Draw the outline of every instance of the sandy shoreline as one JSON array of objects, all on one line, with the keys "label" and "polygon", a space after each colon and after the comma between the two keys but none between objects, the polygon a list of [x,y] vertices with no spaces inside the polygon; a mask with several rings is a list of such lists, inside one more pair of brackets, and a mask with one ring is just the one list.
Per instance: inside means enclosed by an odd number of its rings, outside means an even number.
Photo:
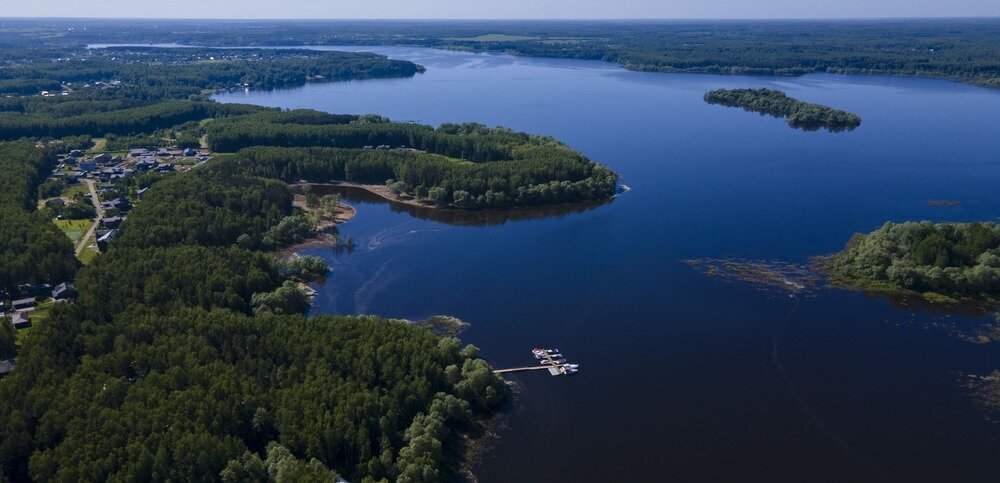
[{"label": "sandy shoreline", "polygon": [[329,187],[343,187],[363,189],[388,201],[423,208],[445,208],[431,202],[426,202],[420,201],[409,195],[404,195],[400,197],[391,192],[387,186],[378,184],[364,184],[349,182],[331,182],[327,183],[299,183],[292,185],[293,187],[306,186]]},{"label": "sandy shoreline", "polygon": [[[315,235],[298,243],[279,249],[276,253],[282,257],[288,257],[302,249],[328,247],[335,247],[339,243],[336,231],[336,226],[347,222],[357,216],[357,209],[349,204],[339,202],[332,218],[327,217],[318,222]],[[311,211],[306,202],[306,196],[301,194],[295,194],[293,200],[293,206],[307,212]],[[295,186],[304,186],[300,184]]]}]

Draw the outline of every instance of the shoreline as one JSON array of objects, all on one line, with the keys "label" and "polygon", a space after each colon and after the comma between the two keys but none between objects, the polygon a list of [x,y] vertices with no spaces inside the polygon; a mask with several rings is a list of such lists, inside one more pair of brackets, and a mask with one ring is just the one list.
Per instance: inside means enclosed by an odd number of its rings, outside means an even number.
[{"label": "shoreline", "polygon": [[365,184],[342,181],[343,182],[334,181],[325,183],[297,183],[290,185],[293,187],[310,186],[325,187],[341,187],[362,189],[378,196],[388,201],[421,208],[440,209],[456,208],[449,206],[442,206],[431,203],[426,203],[418,200],[410,195],[398,196],[394,194],[385,185],[371,184]]},{"label": "shoreline", "polygon": [[[294,244],[276,249],[273,253],[281,257],[286,257],[297,254],[299,250],[313,248],[336,247],[338,243],[338,239],[332,231],[336,231],[336,227],[353,219],[357,216],[357,209],[353,206],[340,201],[332,217],[324,217],[317,225],[314,235]],[[293,197],[293,207],[301,209],[307,213],[312,212],[306,205],[305,196],[297,193]],[[298,184],[291,187],[302,186],[302,184]]]}]

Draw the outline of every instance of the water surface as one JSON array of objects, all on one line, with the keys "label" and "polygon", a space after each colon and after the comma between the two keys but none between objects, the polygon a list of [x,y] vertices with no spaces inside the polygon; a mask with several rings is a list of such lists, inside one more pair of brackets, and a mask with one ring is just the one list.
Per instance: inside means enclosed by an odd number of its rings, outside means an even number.
[{"label": "water surface", "polygon": [[[776,259],[798,262],[839,249],[854,232],[873,230],[888,220],[995,221],[1000,210],[1000,92],[940,80],[819,74],[788,78],[635,73],[601,62],[533,59],[404,48],[363,48],[425,65],[428,73],[412,78],[309,85],[293,90],[222,94],[219,100],[347,113],[373,113],[431,124],[469,120],[555,136],[619,172],[632,191],[608,204],[527,216],[435,216],[361,197],[354,202],[360,214],[341,229],[360,243],[352,254],[312,249],[331,263],[335,275],[321,288],[314,313],[364,313],[415,319],[437,314],[455,315],[473,324],[463,336],[498,368],[534,363],[529,352],[535,346],[557,347],[582,369],[576,377],[550,377],[540,372],[510,376],[521,388],[498,445],[475,467],[481,481],[847,480],[852,479],[995,481],[1000,473],[1000,427],[988,422],[962,384],[964,373],[984,374],[1000,367],[998,346],[969,344],[930,324],[968,328],[989,320],[902,307],[860,293],[827,289],[809,297],[759,291],[753,286],[707,278],[680,262],[693,257]],[[702,102],[704,92],[721,87],[772,87],[798,98],[858,113],[864,123],[851,133],[808,132],[789,128],[782,120]],[[958,199],[959,207],[929,207],[929,199]]]}]

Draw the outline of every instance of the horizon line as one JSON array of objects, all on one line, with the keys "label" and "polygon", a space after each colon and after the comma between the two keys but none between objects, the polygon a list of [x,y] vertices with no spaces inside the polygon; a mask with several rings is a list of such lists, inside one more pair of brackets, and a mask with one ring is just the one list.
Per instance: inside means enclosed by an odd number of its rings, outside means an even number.
[{"label": "horizon line", "polygon": [[989,15],[987,16],[885,16],[863,17],[697,17],[651,18],[608,17],[604,18],[442,18],[407,17],[393,18],[293,18],[256,17],[244,18],[209,17],[139,17],[39,16],[0,16],[0,20],[127,20],[150,21],[184,21],[211,20],[236,22],[245,21],[307,21],[376,22],[381,21],[394,22],[415,21],[438,22],[541,22],[545,21],[564,22],[609,22],[614,21],[637,22],[713,21],[847,21],[900,20],[1000,20],[1000,15]]}]

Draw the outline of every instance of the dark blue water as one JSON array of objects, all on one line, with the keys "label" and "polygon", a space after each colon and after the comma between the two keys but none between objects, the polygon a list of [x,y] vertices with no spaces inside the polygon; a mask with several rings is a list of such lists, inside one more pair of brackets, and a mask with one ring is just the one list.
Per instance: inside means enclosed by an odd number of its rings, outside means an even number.
[{"label": "dark blue water", "polygon": [[[416,78],[312,85],[293,90],[226,94],[220,100],[351,113],[373,113],[431,124],[468,120],[552,135],[618,171],[632,191],[608,204],[549,216],[489,216],[468,220],[456,215],[413,213],[368,199],[354,201],[360,214],[340,230],[361,241],[351,255],[312,250],[330,261],[335,272],[318,297],[315,313],[364,313],[415,319],[437,314],[457,315],[473,325],[463,336],[498,368],[532,364],[531,347],[557,347],[582,369],[575,377],[551,377],[539,372],[511,376],[521,389],[496,445],[475,468],[481,481],[847,480],[996,481],[1000,474],[1000,427],[989,422],[963,383],[965,373],[985,374],[1000,367],[1000,348],[965,342],[951,332],[975,327],[989,318],[933,313],[848,291],[825,289],[810,297],[762,291],[749,284],[708,278],[680,262],[693,257],[778,259],[801,263],[841,248],[853,232],[872,230],[888,220],[996,220],[1000,210],[1000,92],[938,80],[824,75],[788,79],[635,73],[601,62],[529,59],[401,48],[368,49],[424,64],[429,70]],[[790,128],[781,120],[702,102],[707,89],[746,86],[780,88],[795,97],[859,113],[864,123],[852,133],[807,132]],[[960,207],[929,207],[929,199],[958,199]]]}]

